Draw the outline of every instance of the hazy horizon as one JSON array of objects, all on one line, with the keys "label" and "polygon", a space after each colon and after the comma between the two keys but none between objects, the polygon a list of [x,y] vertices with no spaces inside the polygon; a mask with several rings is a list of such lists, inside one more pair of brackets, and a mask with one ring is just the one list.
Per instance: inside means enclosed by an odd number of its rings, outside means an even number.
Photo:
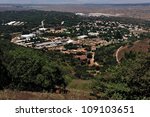
[{"label": "hazy horizon", "polygon": [[117,0],[73,0],[75,1],[67,0],[0,0],[0,4],[139,4],[150,3],[150,0],[127,0],[123,1]]}]

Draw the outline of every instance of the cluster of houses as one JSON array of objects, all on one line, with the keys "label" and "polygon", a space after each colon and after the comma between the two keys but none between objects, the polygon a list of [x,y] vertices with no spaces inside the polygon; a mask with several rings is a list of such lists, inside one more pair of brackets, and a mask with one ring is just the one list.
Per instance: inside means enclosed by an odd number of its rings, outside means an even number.
[{"label": "cluster of houses", "polygon": [[[91,51],[93,56],[95,53],[96,47],[101,46],[107,45],[111,43],[106,41],[107,40],[102,40],[98,38],[93,39],[82,37],[73,38],[73,39],[69,37],[66,38],[62,37],[38,37],[38,34],[34,33],[29,33],[31,34],[19,34],[13,38],[12,38],[11,42],[22,46],[29,47],[37,49],[43,49],[59,51],[66,54],[71,54],[76,58],[80,60],[85,63],[89,62],[89,66],[91,66],[95,65],[94,59],[94,55],[92,58],[88,58],[87,56],[88,52],[89,54]],[[74,49],[66,49],[64,46],[68,44],[73,44],[78,46],[78,48]],[[86,46],[87,46],[91,49],[89,50],[87,50]],[[98,65],[97,63],[96,65]],[[94,61],[91,61],[92,60]]]},{"label": "cluster of houses", "polygon": [[12,38],[11,42],[15,43],[15,44],[27,47],[32,47],[36,49],[49,48],[57,47],[58,46],[62,46],[66,44],[70,43],[74,40],[72,40],[69,38],[53,37],[46,38],[42,37],[38,37],[35,33],[31,33],[29,34],[21,35],[15,36],[17,37]]},{"label": "cluster of houses", "polygon": [[63,28],[58,29],[52,28],[45,28],[44,25],[44,21],[42,21],[40,26],[37,30],[36,28],[31,30],[34,30],[33,33],[27,34],[18,34],[14,36],[13,37],[11,41],[12,42],[18,45],[24,46],[27,47],[32,47],[38,49],[46,48],[50,48],[60,46],[62,46],[68,43],[70,43],[73,41],[69,38],[53,37],[42,37],[40,36],[44,33],[61,33],[66,30]]},{"label": "cluster of houses", "polygon": [[89,38],[95,37],[93,38],[98,37],[103,39],[112,40],[116,40],[114,41],[118,40],[122,41],[124,40],[131,39],[133,37],[140,38],[139,34],[146,31],[145,29],[137,25],[128,24],[124,24],[116,21],[117,22],[113,21],[105,21],[97,20],[95,21],[83,22],[79,22],[76,26],[70,27],[68,30],[72,33],[78,36],[77,38],[79,39],[84,38],[86,38],[91,37]]},{"label": "cluster of houses", "polygon": [[[124,24],[117,22],[113,22],[107,21],[109,22],[104,21],[96,20],[98,21],[84,22],[80,22],[76,25],[71,27],[64,27],[62,26],[54,28],[50,27],[51,28],[45,28],[44,25],[44,21],[42,21],[40,27],[36,28],[35,29],[32,33],[28,34],[20,34],[16,35],[12,38],[11,42],[15,43],[15,44],[27,47],[31,47],[37,49],[41,49],[54,50],[59,51],[66,54],[71,54],[76,58],[80,59],[81,61],[88,62],[90,66],[97,65],[98,65],[94,60],[95,52],[96,48],[100,47],[101,46],[105,46],[112,43],[117,42],[113,40],[126,40],[133,36],[133,35],[138,37],[139,32],[144,31],[145,30],[141,27],[130,24]],[[70,44],[70,43],[77,46],[77,48],[75,49],[67,49],[66,50],[65,45]],[[45,33],[49,33],[56,34],[55,36],[52,36],[44,37],[41,35]],[[119,39],[119,36],[117,39],[115,36],[116,30],[117,32],[118,30],[121,35],[123,37]],[[62,37],[57,36],[57,33],[59,34],[62,33],[66,33],[67,35],[68,36]],[[14,21],[13,21],[8,23],[6,24],[8,25],[14,25],[18,22]],[[104,37],[105,34],[106,38],[112,38],[108,41],[106,41]],[[91,58],[87,58],[89,53],[91,53]],[[69,35],[72,34],[76,36],[72,37]],[[91,49],[89,49],[85,48],[87,47]]]}]

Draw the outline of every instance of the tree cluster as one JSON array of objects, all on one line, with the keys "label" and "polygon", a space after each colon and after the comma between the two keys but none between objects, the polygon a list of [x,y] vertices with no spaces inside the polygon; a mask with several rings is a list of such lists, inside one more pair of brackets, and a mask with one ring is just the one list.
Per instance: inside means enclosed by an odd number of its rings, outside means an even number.
[{"label": "tree cluster", "polygon": [[93,92],[95,96],[99,99],[150,99],[150,57],[150,53],[146,54],[137,53],[136,56],[132,54],[130,59],[130,55],[128,55],[128,59],[127,59],[120,64],[109,68],[102,74],[98,76],[94,83],[93,88]]},{"label": "tree cluster", "polygon": [[55,87],[62,87],[65,89],[69,82],[73,77],[73,69],[69,64],[62,61],[62,59],[57,59],[55,55],[55,60],[54,58],[50,53],[46,53],[42,51],[21,47],[10,43],[3,40],[3,41],[0,42],[0,56],[0,79],[1,89],[5,89],[5,88],[21,90],[38,91],[49,91],[51,92],[55,90]]}]

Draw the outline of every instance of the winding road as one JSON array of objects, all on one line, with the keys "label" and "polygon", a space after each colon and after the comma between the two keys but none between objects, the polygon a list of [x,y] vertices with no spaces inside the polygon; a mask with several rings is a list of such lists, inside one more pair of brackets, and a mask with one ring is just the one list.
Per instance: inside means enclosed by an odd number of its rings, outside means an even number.
[{"label": "winding road", "polygon": [[120,63],[120,61],[118,55],[119,55],[119,51],[124,47],[122,45],[121,47],[117,49],[116,54],[115,53],[117,63],[121,64]]}]

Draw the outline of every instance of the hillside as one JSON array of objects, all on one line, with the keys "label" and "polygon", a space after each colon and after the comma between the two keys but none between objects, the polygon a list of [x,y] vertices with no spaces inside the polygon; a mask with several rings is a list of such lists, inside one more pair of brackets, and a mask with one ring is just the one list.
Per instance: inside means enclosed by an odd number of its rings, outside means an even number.
[{"label": "hillside", "polygon": [[119,47],[115,54],[116,56],[117,63],[118,62],[120,62],[122,58],[123,59],[125,55],[125,53],[134,52],[139,52],[146,53],[150,51],[150,39],[146,39],[144,40],[139,40],[133,43],[131,43],[125,46],[121,46],[120,49]]},{"label": "hillside", "polygon": [[0,11],[18,11],[29,10],[33,9],[45,11],[53,11],[70,12],[74,12],[91,13],[100,13],[117,14],[121,14],[121,16],[128,17],[138,18],[148,20],[150,19],[149,11],[150,9],[150,4],[146,3],[148,4],[42,4],[37,4],[33,5],[31,4],[27,5],[25,4],[21,5],[13,4],[4,4],[0,5]]},{"label": "hillside", "polygon": [[[1,89],[6,89],[4,88],[21,90],[32,91],[46,91],[51,92],[55,91],[56,86],[57,87],[61,87],[65,89],[68,83],[74,76],[74,71],[70,64],[67,63],[62,61],[64,55],[60,55],[60,59],[53,56],[54,53],[45,53],[47,52],[22,47],[15,45],[3,40],[4,41],[0,41],[0,51],[1,55],[0,60],[1,75],[0,79],[1,85]],[[59,55],[60,54],[56,55],[59,56]]]},{"label": "hillside", "polygon": [[114,99],[123,100],[139,100],[150,99],[150,75],[150,54],[149,52],[147,53],[133,53],[128,54],[127,58],[124,58],[127,60],[125,60],[119,64],[118,65],[109,67],[106,71],[101,74],[97,76],[95,82],[93,86],[93,96],[94,94],[97,98],[98,99],[106,99],[110,100]]},{"label": "hillside", "polygon": [[72,57],[72,56],[59,53],[54,51],[46,52],[42,50],[37,50],[29,48],[27,48],[15,45],[9,42],[4,40],[0,40],[0,84],[1,82],[0,89],[0,99],[92,99],[90,98],[95,99],[94,98],[90,96],[91,89],[90,88],[91,81],[85,80],[77,79],[76,75],[78,76],[83,75],[85,71],[81,69],[77,70],[78,67],[80,67],[80,62]]}]

